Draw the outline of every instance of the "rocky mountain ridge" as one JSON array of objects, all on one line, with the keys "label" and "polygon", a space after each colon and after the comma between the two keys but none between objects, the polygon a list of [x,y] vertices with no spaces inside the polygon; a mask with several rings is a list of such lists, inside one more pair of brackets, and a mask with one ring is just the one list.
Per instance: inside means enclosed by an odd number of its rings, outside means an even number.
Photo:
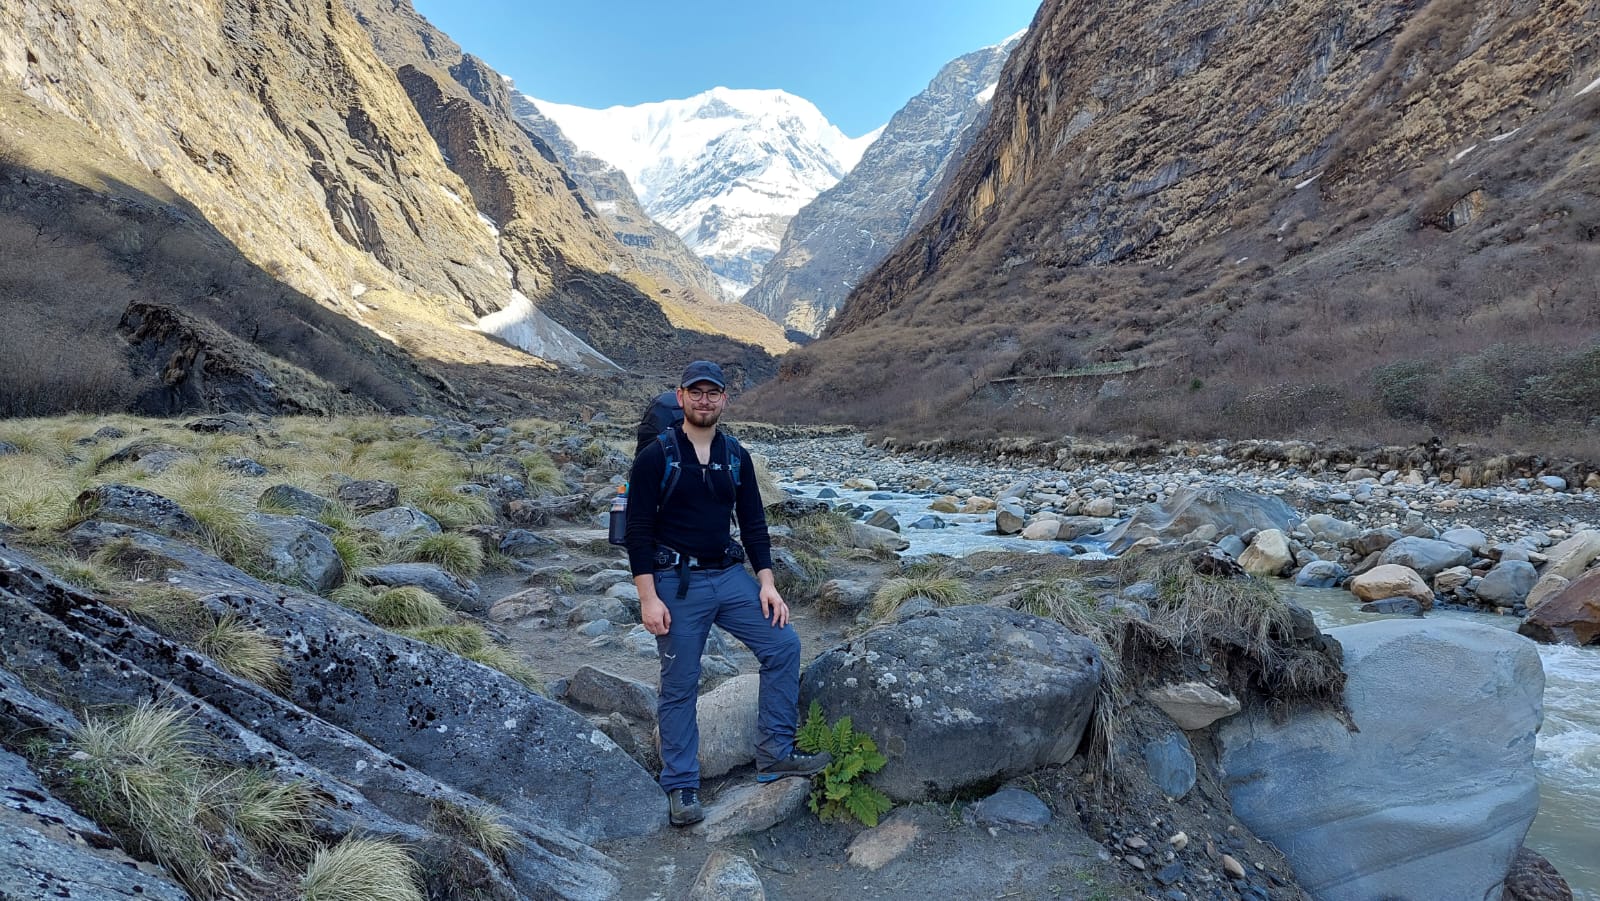
[{"label": "rocky mountain ridge", "polygon": [[[263,329],[238,321],[242,281],[339,313],[390,355],[413,356],[449,366],[485,364],[536,379],[553,362],[604,369],[699,356],[718,346],[731,359],[764,357],[726,341],[705,318],[677,314],[693,291],[642,271],[569,177],[516,124],[502,79],[419,18],[406,3],[350,3],[322,7],[243,3],[146,11],[105,0],[89,4],[9,4],[0,14],[0,89],[8,94],[4,160],[15,193],[37,199],[47,180],[78,186],[73,204],[94,206],[45,227],[88,234],[83,253],[103,255],[111,267],[143,275],[94,297],[114,325],[131,290],[153,289],[169,302],[248,342]],[[78,225],[129,206],[168,210],[169,228],[129,222],[111,242]],[[41,115],[73,123],[54,131],[76,143],[36,144],[42,130],[24,124]],[[164,285],[149,281],[157,259],[197,273]],[[181,367],[164,372],[139,369],[126,379],[184,380],[195,371]],[[161,188],[140,192],[122,170],[147,172]],[[18,318],[11,330],[55,341],[50,331]],[[531,357],[513,343],[534,336],[551,362]],[[225,241],[196,259],[189,245],[212,245],[211,228]],[[107,151],[123,158],[97,168],[83,162]],[[114,343],[116,331],[102,326],[92,339]],[[205,296],[221,302],[217,310],[201,309]],[[768,342],[781,347],[782,337],[768,327]],[[430,401],[457,402],[447,390]]]},{"label": "rocky mountain ridge", "polygon": [[789,223],[778,251],[741,302],[794,330],[816,337],[837,312],[855,285],[911,232],[945,180],[947,170],[960,161],[988,114],[989,103],[1006,57],[1021,38],[1019,34],[1002,43],[966,54],[944,65],[927,87],[899,110],[845,178],[801,209]]},{"label": "rocky mountain ridge", "polygon": [[596,110],[539,100],[533,102],[580,148],[624,172],[648,214],[680,236],[717,274],[727,297],[738,297],[748,290],[779,245],[785,225],[797,210],[848,172],[877,133],[854,139],[846,137],[808,101],[779,90],[737,90],[719,87],[687,99]]},{"label": "rocky mountain ridge", "polygon": [[[1215,4],[1197,16],[1180,3],[1113,11],[1086,0],[1049,0],[1005,67],[990,120],[925,224],[861,284],[819,345],[786,358],[772,410],[915,429],[1001,417],[1018,429],[1246,436],[1370,427],[1377,438],[1403,430],[1484,436],[1506,416],[1580,421],[1593,414],[1581,397],[1531,413],[1509,402],[1538,388],[1524,379],[1577,377],[1538,366],[1589,346],[1597,335],[1588,308],[1600,221],[1593,136],[1597,119],[1595,9],[1567,2],[1297,2],[1285,5]],[[1465,398],[1453,397],[1467,371],[1513,373]],[[1502,366],[1492,347],[1513,340],[1527,362]],[[1409,407],[1392,386],[1403,371],[1412,377]]]}]

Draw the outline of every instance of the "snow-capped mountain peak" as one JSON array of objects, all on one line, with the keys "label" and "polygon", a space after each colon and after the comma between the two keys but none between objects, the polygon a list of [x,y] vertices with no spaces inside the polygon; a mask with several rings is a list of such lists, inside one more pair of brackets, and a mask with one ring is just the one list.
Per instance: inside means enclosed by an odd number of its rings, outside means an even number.
[{"label": "snow-capped mountain peak", "polygon": [[789,218],[816,195],[836,184],[858,161],[876,133],[852,139],[835,127],[810,101],[783,91],[717,87],[689,98],[598,110],[528,98],[579,147],[625,173],[648,214],[675,232],[708,263],[731,295],[736,296],[752,285],[777,248]]}]

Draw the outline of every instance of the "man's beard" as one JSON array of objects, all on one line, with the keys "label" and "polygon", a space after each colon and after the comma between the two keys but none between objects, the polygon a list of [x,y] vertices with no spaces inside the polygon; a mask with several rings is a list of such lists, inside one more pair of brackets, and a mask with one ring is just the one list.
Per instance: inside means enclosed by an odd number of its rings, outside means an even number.
[{"label": "man's beard", "polygon": [[720,418],[721,410],[715,407],[709,410],[698,410],[690,407],[685,409],[685,418],[691,425],[702,428],[708,428],[717,425]]}]

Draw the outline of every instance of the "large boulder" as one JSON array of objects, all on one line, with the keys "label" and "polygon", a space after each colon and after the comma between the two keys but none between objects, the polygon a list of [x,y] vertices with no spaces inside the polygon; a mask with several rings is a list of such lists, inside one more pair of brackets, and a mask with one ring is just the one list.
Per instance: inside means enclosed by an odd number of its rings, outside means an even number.
[{"label": "large boulder", "polygon": [[397,541],[440,534],[442,529],[438,521],[428,514],[416,508],[403,506],[384,509],[361,516],[358,521],[361,527],[373,531],[386,540]]},{"label": "large boulder", "polygon": [[[90,521],[68,533],[74,547],[87,550],[124,538],[150,559],[164,561],[161,576],[175,588],[195,594],[216,613],[233,612],[282,641],[291,652],[282,657],[289,681],[283,698],[328,723],[355,734],[414,769],[498,805],[517,816],[562,829],[585,841],[642,834],[663,828],[665,817],[639,817],[638,811],[660,809],[661,793],[651,776],[614,743],[575,712],[532,691],[502,673],[439,648],[389,632],[320,597],[267,585],[235,568],[180,543],[138,530]],[[276,711],[249,717],[251,723],[276,718],[287,732],[301,729],[302,715]],[[163,677],[179,679],[185,668],[175,667]]]},{"label": "large boulder", "polygon": [[1513,607],[1524,602],[1538,578],[1537,571],[1531,563],[1520,561],[1503,561],[1495,565],[1483,578],[1476,588],[1476,595],[1480,602],[1496,606]]},{"label": "large boulder", "polygon": [[1600,569],[1595,569],[1578,578],[1529,613],[1518,629],[1519,633],[1541,642],[1584,645],[1600,642]]},{"label": "large boulder", "polygon": [[910,547],[910,542],[896,532],[854,521],[849,525],[850,533],[848,540],[850,547],[878,551],[902,551]]},{"label": "large boulder", "polygon": [[1533,765],[1535,738],[1542,719],[1543,671],[1535,645],[1502,629],[1456,621],[1387,620],[1329,630],[1342,645],[1347,672],[1346,699],[1356,732],[1331,711],[1300,711],[1281,723],[1264,711],[1229,720],[1219,731],[1223,775],[1235,813],[1260,837],[1282,849],[1302,886],[1314,897],[1328,901],[1367,901],[1374,898],[1494,898],[1538,808],[1538,788]]},{"label": "large boulder", "polygon": [[1103,668],[1093,643],[1057,623],[1006,608],[965,606],[940,609],[892,625],[879,627],[821,653],[802,677],[801,710],[817,700],[830,719],[850,715],[855,728],[872,737],[889,762],[870,782],[901,802],[947,797],[957,791],[1071,759],[1093,710]]},{"label": "large boulder", "polygon": [[1137,508],[1128,520],[1100,536],[1112,553],[1120,553],[1141,539],[1154,537],[1175,542],[1204,525],[1213,525],[1219,534],[1243,534],[1252,530],[1275,529],[1288,533],[1301,521],[1296,513],[1281,499],[1227,487],[1181,488],[1163,503],[1146,504]]},{"label": "large boulder", "polygon": [[697,699],[697,722],[700,734],[698,757],[702,777],[721,776],[734,769],[754,762],[756,746],[761,737],[757,724],[760,677],[756,674],[744,674],[729,679]]},{"label": "large boulder", "polygon": [[1450,567],[1464,566],[1472,561],[1473,553],[1469,548],[1443,541],[1407,536],[1395,541],[1382,551],[1378,559],[1379,566],[1391,564],[1409,567],[1425,579],[1430,579]]},{"label": "large boulder", "polygon": [[345,578],[343,562],[331,541],[332,529],[318,522],[302,517],[255,513],[246,517],[262,539],[257,548],[265,558],[268,574],[275,580],[319,593],[323,593],[339,586]]},{"label": "large boulder", "polygon": [[202,531],[198,521],[173,501],[154,492],[140,487],[116,484],[104,484],[85,491],[75,499],[75,513],[83,518],[93,518],[137,527],[175,536],[198,537]]}]

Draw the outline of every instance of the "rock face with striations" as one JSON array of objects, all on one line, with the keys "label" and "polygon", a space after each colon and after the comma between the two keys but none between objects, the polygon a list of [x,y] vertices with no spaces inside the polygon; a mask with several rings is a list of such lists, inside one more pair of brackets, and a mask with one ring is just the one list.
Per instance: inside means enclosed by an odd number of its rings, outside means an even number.
[{"label": "rock face with striations", "polygon": [[1356,732],[1331,713],[1301,711],[1280,724],[1261,711],[1237,717],[1220,727],[1221,764],[1233,809],[1255,834],[1283,849],[1303,887],[1314,897],[1335,901],[1380,898],[1483,898],[1498,890],[1538,809],[1538,788],[1533,766],[1534,741],[1542,720],[1543,670],[1534,644],[1505,630],[1463,622],[1386,620],[1330,630],[1342,645],[1347,673],[1346,699]]},{"label": "rock face with striations", "polygon": [[800,210],[789,223],[776,256],[767,264],[758,282],[740,301],[791,329],[816,337],[839,309],[855,285],[896,247],[918,222],[944,182],[948,170],[957,162],[987,118],[996,83],[1007,55],[1020,39],[1020,35],[1003,43],[966,54],[945,65],[924,90],[898,111],[848,175]]}]

